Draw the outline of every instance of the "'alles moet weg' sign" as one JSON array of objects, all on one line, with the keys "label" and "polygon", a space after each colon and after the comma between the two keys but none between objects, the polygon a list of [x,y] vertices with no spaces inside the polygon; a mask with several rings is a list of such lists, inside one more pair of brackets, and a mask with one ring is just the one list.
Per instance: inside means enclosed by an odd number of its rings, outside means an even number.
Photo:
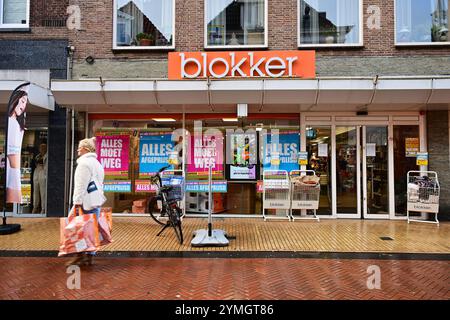
[{"label": "'alles moet weg' sign", "polygon": [[245,78],[260,77],[277,78],[284,77],[307,78],[315,78],[315,51],[303,51],[294,50],[290,51],[270,51],[204,52],[173,52],[169,53],[169,67],[168,76],[170,80],[185,79],[210,78],[222,79],[220,78]]}]

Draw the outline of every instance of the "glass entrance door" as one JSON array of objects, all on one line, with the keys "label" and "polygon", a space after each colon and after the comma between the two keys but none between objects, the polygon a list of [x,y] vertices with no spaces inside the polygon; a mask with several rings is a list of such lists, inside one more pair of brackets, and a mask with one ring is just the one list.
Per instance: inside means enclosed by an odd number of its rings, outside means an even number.
[{"label": "glass entrance door", "polygon": [[363,218],[389,219],[389,167],[388,126],[336,126],[336,178],[337,216],[340,218]]},{"label": "glass entrance door", "polygon": [[360,177],[361,173],[360,166],[360,131],[358,126],[336,126],[336,176],[336,189],[337,211],[337,216],[341,218],[361,218],[361,206]]},{"label": "glass entrance door", "polygon": [[389,169],[388,126],[362,126],[362,174],[363,202],[362,200],[364,218],[374,218],[389,219]]}]

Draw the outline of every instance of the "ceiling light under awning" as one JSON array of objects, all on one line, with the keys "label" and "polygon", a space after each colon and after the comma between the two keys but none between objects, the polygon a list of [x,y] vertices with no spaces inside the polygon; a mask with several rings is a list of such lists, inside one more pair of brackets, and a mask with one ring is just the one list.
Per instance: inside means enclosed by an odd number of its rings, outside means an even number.
[{"label": "ceiling light under awning", "polygon": [[176,122],[176,120],[172,118],[154,118],[151,120],[158,122]]},{"label": "ceiling light under awning", "polygon": [[238,118],[223,118],[222,120],[225,122],[238,122]]}]

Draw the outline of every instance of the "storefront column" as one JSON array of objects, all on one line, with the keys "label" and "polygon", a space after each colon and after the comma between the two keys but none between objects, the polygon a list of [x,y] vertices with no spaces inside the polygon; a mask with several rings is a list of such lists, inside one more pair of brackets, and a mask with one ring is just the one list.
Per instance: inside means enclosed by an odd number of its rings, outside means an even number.
[{"label": "storefront column", "polygon": [[441,190],[440,193],[440,206],[438,220],[450,220],[450,158],[449,111],[431,111],[427,112],[427,121],[426,125],[429,159],[429,170],[437,172]]},{"label": "storefront column", "polygon": [[332,184],[332,216],[337,219],[337,189],[336,176],[337,172],[336,167],[336,127],[334,123],[334,116],[333,118],[333,122],[331,126],[331,145],[332,143],[331,150],[332,150],[331,154]]},{"label": "storefront column", "polygon": [[388,134],[388,172],[389,182],[388,180],[389,206],[389,211],[390,219],[395,219],[395,188],[394,165],[394,130],[393,125],[392,116],[389,117]]},{"label": "storefront column", "polygon": [[64,208],[65,206],[65,187],[66,141],[66,110],[56,105],[54,112],[49,112],[49,121],[50,125],[48,131],[48,164],[47,187],[47,217],[61,217],[65,216]]}]

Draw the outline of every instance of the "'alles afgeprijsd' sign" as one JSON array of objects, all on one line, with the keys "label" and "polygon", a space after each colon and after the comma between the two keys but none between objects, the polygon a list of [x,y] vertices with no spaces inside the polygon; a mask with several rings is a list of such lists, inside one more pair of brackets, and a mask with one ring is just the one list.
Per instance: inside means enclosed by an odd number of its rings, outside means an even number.
[{"label": "'alles afgeprijsd' sign", "polygon": [[178,79],[215,78],[237,77],[242,78],[262,77],[275,78],[285,77],[308,78],[315,78],[315,51],[310,50],[306,51],[292,50],[288,51],[255,51],[219,52],[173,52],[169,53],[169,65],[168,78],[174,80]]}]

